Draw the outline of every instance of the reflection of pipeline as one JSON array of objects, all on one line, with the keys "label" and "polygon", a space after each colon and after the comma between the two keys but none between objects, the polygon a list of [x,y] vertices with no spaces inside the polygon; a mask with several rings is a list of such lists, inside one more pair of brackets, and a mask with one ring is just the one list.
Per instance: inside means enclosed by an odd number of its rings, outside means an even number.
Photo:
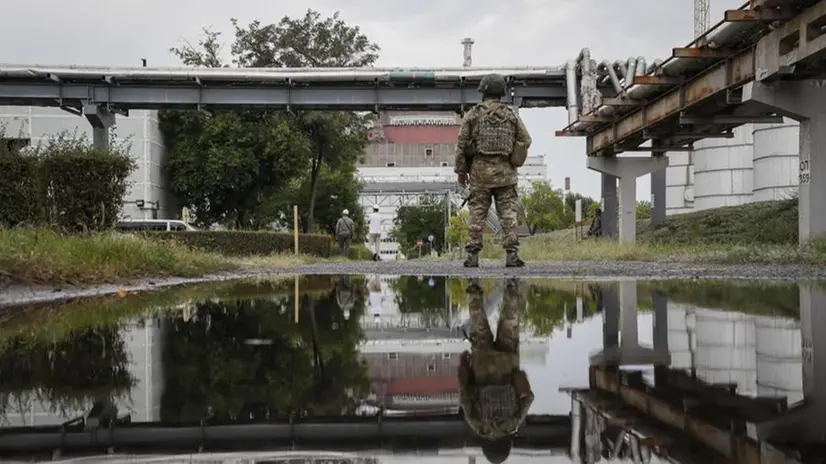
[{"label": "reflection of pipeline", "polygon": [[[158,423],[127,424],[84,431],[82,426],[68,427],[62,432],[60,426],[25,427],[4,429],[0,436],[0,453],[4,454],[59,450],[103,449],[113,447],[120,450],[133,449],[145,452],[161,449],[194,448],[200,446],[212,450],[232,448],[239,444],[250,445],[254,442],[259,442],[267,447],[339,445],[352,449],[359,446],[374,448],[388,442],[401,440],[400,446],[421,447],[422,441],[448,446],[478,446],[482,443],[472,432],[459,415],[429,417],[387,417],[339,418],[298,423],[267,423],[190,426],[163,426]],[[567,447],[570,440],[571,424],[569,416],[529,415],[514,442],[514,446],[530,448]],[[411,440],[419,443],[406,443]]]}]

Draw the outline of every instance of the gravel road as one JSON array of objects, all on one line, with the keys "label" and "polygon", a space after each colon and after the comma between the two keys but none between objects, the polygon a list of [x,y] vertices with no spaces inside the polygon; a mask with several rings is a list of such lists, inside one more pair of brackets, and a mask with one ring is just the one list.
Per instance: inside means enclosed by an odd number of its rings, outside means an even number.
[{"label": "gravel road", "polygon": [[193,279],[179,278],[140,280],[124,285],[102,285],[85,287],[25,286],[10,285],[0,289],[0,307],[44,302],[108,294],[123,290],[129,292],[180,285],[270,275],[299,274],[373,274],[498,277],[518,276],[536,278],[540,277],[576,279],[580,280],[622,278],[653,279],[732,279],[793,281],[798,280],[826,280],[826,266],[798,265],[738,265],[730,266],[678,263],[623,262],[612,261],[598,262],[529,262],[526,267],[518,269],[506,269],[500,261],[483,262],[479,269],[466,269],[457,261],[412,261],[397,262],[360,262],[324,263],[285,268],[257,270],[240,273],[224,273]]}]

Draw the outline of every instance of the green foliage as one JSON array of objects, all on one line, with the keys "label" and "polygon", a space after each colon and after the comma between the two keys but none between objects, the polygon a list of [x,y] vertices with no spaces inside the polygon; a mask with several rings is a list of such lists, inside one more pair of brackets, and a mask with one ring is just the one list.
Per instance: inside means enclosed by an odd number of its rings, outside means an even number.
[{"label": "green foliage", "polygon": [[449,223],[447,234],[447,243],[453,246],[462,246],[469,241],[469,213],[462,209],[458,214],[451,217]]},{"label": "green foliage", "polygon": [[[356,300],[349,317],[345,317],[333,294],[327,293],[319,297],[304,295],[300,298],[300,317],[297,325],[293,320],[294,297],[196,303],[193,311],[198,317],[172,320],[165,332],[164,371],[166,386],[161,405],[161,420],[173,422],[198,421],[211,411],[218,420],[228,420],[234,417],[283,419],[312,416],[336,416],[353,413],[368,392],[369,382],[366,365],[359,358],[358,347],[364,336],[358,321],[364,309],[364,293],[355,291]],[[269,342],[265,345],[247,344],[247,339],[263,339]],[[364,287],[352,286],[356,290]]]},{"label": "green foliage", "polygon": [[[334,170],[325,165],[319,176],[317,191],[317,199],[321,200],[315,207],[315,228],[317,232],[334,235],[336,223],[344,209],[348,209],[356,225],[356,230],[354,236],[354,242],[362,241],[366,233],[364,212],[359,200],[363,185],[357,174],[355,166]],[[292,205],[299,205],[300,220],[303,225],[308,219],[308,213],[310,206],[311,179],[309,175],[305,175],[281,196],[273,199],[263,207],[268,209],[260,216],[265,217],[269,216],[273,222],[278,222],[285,226],[292,227]]]},{"label": "green foliage", "polygon": [[68,231],[103,230],[112,228],[118,220],[129,183],[128,178],[136,166],[126,149],[115,147],[104,149],[93,147],[85,137],[70,138],[64,133],[50,140],[36,149],[35,155],[40,159],[42,184],[46,191],[48,222]]},{"label": "green foliage", "polygon": [[[394,281],[391,285],[395,295],[394,299],[397,306],[402,314],[415,313],[421,314],[427,324],[434,327],[444,327],[448,324],[447,315],[447,278],[440,276],[423,276],[417,277],[405,276]],[[432,279],[434,286],[429,285]]]},{"label": "green foliage", "polygon": [[599,208],[599,202],[589,197],[587,197],[579,193],[571,193],[565,197],[566,210],[571,211],[575,213],[576,200],[581,200],[582,208],[582,214],[583,220],[594,217],[596,209]]},{"label": "green foliage", "polygon": [[118,219],[127,189],[129,176],[136,167],[125,146],[115,146],[108,149],[95,148],[84,136],[75,137],[63,132],[23,154],[4,144],[0,144],[0,168],[8,176],[0,190],[0,225],[11,226],[25,224],[54,226],[66,231],[74,232],[110,229]]},{"label": "green foliage", "polygon": [[[170,239],[193,248],[229,256],[245,256],[266,255],[294,252],[294,238],[292,234],[260,231],[181,231],[179,232],[145,232],[147,236],[165,240]],[[322,257],[330,257],[333,251],[333,240],[331,236],[318,234],[300,234],[299,239],[299,251],[304,254]]]},{"label": "green foliage", "polygon": [[10,406],[6,402],[10,395],[30,394],[51,405],[55,413],[72,413],[81,408],[86,409],[93,401],[117,398],[133,386],[134,380],[128,370],[129,360],[117,325],[103,328],[82,328],[67,334],[60,340],[32,340],[22,334],[4,342],[0,357],[0,371],[13,374],[0,377],[0,415]]},{"label": "green foliage", "polygon": [[[549,336],[556,330],[562,329],[566,319],[574,319],[576,315],[576,306],[577,294],[571,291],[534,285],[528,285],[526,291],[527,309],[526,321],[533,329],[537,336]],[[597,312],[596,303],[592,300],[583,298],[583,307],[585,315]]]},{"label": "green foliage", "polygon": [[531,234],[544,233],[566,228],[573,223],[574,216],[573,209],[564,207],[562,189],[553,189],[548,181],[534,182],[529,192],[523,192],[521,196],[526,209],[527,223]]},{"label": "green foliage", "polygon": [[645,219],[651,219],[652,205],[649,201],[638,201],[636,207],[636,217],[638,220]]},{"label": "green foliage", "polygon": [[[349,112],[302,111],[297,113],[236,111],[219,113],[210,119],[194,111],[161,113],[163,132],[170,151],[169,172],[176,192],[184,204],[191,207],[200,224],[220,222],[240,228],[263,228],[281,220],[286,198],[300,199],[303,231],[330,230],[332,210],[338,215],[343,204],[352,211],[359,209],[349,198],[351,193],[358,190],[354,168],[367,144],[365,117]],[[233,65],[246,68],[269,67],[334,67],[369,66],[377,60],[379,47],[368,40],[358,27],[346,24],[337,14],[323,18],[318,12],[309,9],[301,18],[285,17],[275,24],[263,24],[258,19],[243,27],[236,19],[230,19],[235,30],[231,51]],[[220,33],[204,28],[204,38],[195,46],[187,44],[170,50],[185,64],[191,66],[222,67]],[[342,191],[345,184],[348,188],[342,199],[327,206],[330,192]],[[323,224],[319,230],[314,226],[317,216]],[[322,199],[321,211],[317,210],[317,199]],[[292,218],[291,205],[287,218]]]},{"label": "green foliage", "polygon": [[721,208],[671,216],[659,227],[652,229],[648,221],[638,224],[640,239],[654,243],[705,245],[718,244],[740,244],[752,246],[759,244],[796,244],[798,240],[798,199],[761,202],[744,205]]},{"label": "green foliage", "polygon": [[38,182],[38,159],[32,156],[25,155],[2,141],[0,136],[0,170],[3,174],[3,182],[0,182],[0,227],[15,227],[20,225],[37,223],[41,218],[41,212],[38,207],[42,199],[39,195]]},{"label": "green foliage", "polygon": [[423,254],[429,250],[427,238],[430,234],[434,236],[432,244],[433,249],[440,253],[442,252],[445,238],[445,206],[443,201],[433,201],[414,206],[404,206],[400,207],[394,220],[393,238],[398,242],[403,253],[409,258],[413,258],[419,256],[419,251],[416,245],[417,240],[424,240]]}]

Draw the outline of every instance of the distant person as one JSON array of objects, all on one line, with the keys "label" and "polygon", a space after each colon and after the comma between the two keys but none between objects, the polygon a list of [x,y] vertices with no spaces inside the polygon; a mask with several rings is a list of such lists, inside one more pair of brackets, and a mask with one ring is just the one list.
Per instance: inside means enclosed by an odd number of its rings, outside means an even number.
[{"label": "distant person", "polygon": [[601,215],[602,213],[600,208],[596,208],[594,217],[587,233],[587,236],[600,237],[602,236],[602,230]]},{"label": "distant person", "polygon": [[381,225],[382,221],[378,205],[373,205],[373,211],[369,217],[369,236],[368,234],[369,244],[373,251],[373,261],[381,261],[380,253],[381,239]]},{"label": "distant person", "polygon": [[349,319],[350,313],[354,306],[355,302],[355,296],[352,290],[352,278],[349,276],[340,276],[335,286],[335,294],[337,303],[343,314],[345,319]]},{"label": "distant person", "polygon": [[383,299],[381,284],[381,279],[379,275],[373,275],[368,280],[367,285],[369,296],[369,309],[372,314],[375,321],[379,321],[381,317],[384,297]]},{"label": "distant person", "polygon": [[465,420],[477,436],[485,440],[481,448],[485,456],[492,464],[499,464],[507,459],[511,450],[513,437],[525,419],[534,398],[529,381],[524,371],[520,369],[519,342],[520,297],[517,279],[509,279],[506,286],[495,341],[484,307],[483,291],[478,279],[471,279],[467,290],[470,315],[470,333],[471,351],[462,353],[458,370],[460,389],[460,404]]},{"label": "distant person", "polygon": [[335,229],[336,234],[336,238],[339,244],[340,252],[343,256],[350,257],[351,241],[355,231],[355,223],[349,216],[349,210],[345,209],[342,211],[342,215],[337,221]]},{"label": "distant person", "polygon": [[458,177],[459,184],[463,186],[469,185],[468,207],[470,212],[469,221],[470,240],[466,247],[467,255],[464,267],[479,267],[479,255],[483,246],[483,231],[492,200],[495,200],[496,210],[501,222],[503,237],[502,244],[506,251],[506,267],[522,267],[525,263],[518,257],[518,215],[519,207],[517,189],[517,168],[523,165],[532,141],[526,127],[516,111],[500,101],[507,94],[507,85],[503,75],[489,74],[482,79],[478,89],[484,101],[470,110],[464,118],[457,141],[454,170]]}]

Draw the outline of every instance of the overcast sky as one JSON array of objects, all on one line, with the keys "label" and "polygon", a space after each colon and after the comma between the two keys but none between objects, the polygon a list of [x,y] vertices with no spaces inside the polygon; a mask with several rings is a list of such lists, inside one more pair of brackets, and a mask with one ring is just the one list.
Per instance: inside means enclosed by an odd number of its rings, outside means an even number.
[{"label": "overcast sky", "polygon": [[[0,62],[22,64],[76,64],[124,66],[138,66],[143,56],[152,67],[180,65],[167,50],[188,40],[196,43],[203,25],[230,33],[229,17],[235,17],[244,23],[259,18],[263,23],[276,22],[284,15],[299,16],[309,7],[328,15],[338,10],[346,22],[358,26],[382,47],[380,66],[460,66],[462,62],[462,37],[472,37],[476,42],[473,53],[474,66],[535,66],[558,65],[577,55],[582,47],[590,47],[593,59],[624,59],[630,56],[668,57],[671,48],[687,44],[693,36],[693,0],[495,0],[418,0],[414,1],[320,0],[289,1],[283,0],[202,0],[195,2],[160,0],[4,0],[0,17]],[[585,168],[584,140],[554,138],[554,131],[567,125],[564,108],[524,110],[523,114],[534,141],[535,154],[545,154],[552,183],[562,187],[564,176],[572,177],[572,190],[599,197],[599,176]],[[712,0],[711,23],[719,22],[724,10],[740,6],[745,0]],[[651,199],[648,176],[638,183],[638,199]]]}]

